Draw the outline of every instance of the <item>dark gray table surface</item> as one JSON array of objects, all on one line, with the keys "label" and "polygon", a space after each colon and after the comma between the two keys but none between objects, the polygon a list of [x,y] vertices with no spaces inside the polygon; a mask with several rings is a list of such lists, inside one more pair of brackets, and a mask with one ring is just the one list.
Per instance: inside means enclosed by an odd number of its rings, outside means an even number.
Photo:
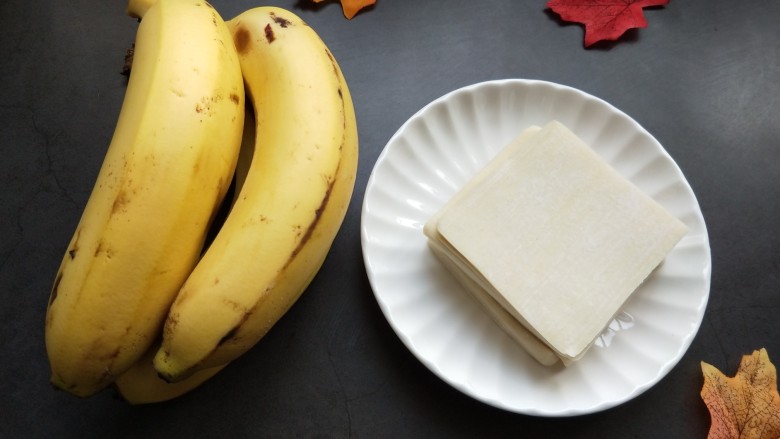
[{"label": "dark gray table surface", "polygon": [[[57,266],[88,196],[112,133],[126,86],[120,73],[126,48],[133,42],[137,23],[125,15],[125,1],[8,1],[0,3],[0,143],[3,149],[0,176],[0,437],[447,437],[705,438],[710,417],[700,398],[702,359],[733,375],[742,355],[764,346],[780,365],[780,200],[780,1],[673,0],[666,8],[646,10],[649,28],[629,32],[620,42],[584,49],[582,27],[561,22],[546,10],[544,0],[378,0],[378,5],[347,22],[335,1],[314,9],[294,0],[272,3],[296,11],[319,32],[339,61],[351,88],[359,120],[360,160],[356,188],[346,219],[324,267],[304,296],[261,343],[198,390],[173,402],[133,408],[107,392],[85,401],[51,389],[43,339],[43,321],[48,294]],[[428,102],[464,85],[499,78],[542,79],[572,86],[606,100],[633,117],[661,142],[683,171],[696,194],[708,228],[712,253],[712,283],[708,307],[698,335],[678,365],[654,387],[627,403],[600,413],[569,418],[540,418],[506,412],[478,402],[450,387],[415,359],[391,329],[377,305],[366,277],[360,245],[360,213],[366,182],[383,147],[400,125]],[[225,19],[266,1],[213,0]]]}]

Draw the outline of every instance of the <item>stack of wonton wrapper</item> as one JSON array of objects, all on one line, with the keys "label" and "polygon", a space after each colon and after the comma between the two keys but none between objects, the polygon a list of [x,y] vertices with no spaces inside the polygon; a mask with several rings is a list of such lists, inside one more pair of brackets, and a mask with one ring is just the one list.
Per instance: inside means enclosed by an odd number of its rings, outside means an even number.
[{"label": "stack of wonton wrapper", "polygon": [[431,249],[452,274],[479,302],[493,319],[535,359],[546,366],[561,362],[567,365],[581,358],[633,293],[687,232],[686,226],[608,165],[586,144],[561,123],[553,121],[542,127],[531,127],[525,130],[482,169],[426,223],[424,230]]}]

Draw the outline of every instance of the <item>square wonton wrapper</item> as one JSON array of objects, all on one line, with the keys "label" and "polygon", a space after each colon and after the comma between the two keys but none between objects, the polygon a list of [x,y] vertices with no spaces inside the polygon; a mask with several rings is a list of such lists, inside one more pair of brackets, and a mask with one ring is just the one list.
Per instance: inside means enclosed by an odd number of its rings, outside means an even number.
[{"label": "square wonton wrapper", "polygon": [[533,127],[524,132],[493,159],[426,224],[425,231],[436,254],[467,290],[476,296],[494,320],[542,364],[552,364],[557,356],[566,364],[581,357],[635,290],[687,232],[686,226],[615,171],[561,123],[553,121],[541,129]]}]

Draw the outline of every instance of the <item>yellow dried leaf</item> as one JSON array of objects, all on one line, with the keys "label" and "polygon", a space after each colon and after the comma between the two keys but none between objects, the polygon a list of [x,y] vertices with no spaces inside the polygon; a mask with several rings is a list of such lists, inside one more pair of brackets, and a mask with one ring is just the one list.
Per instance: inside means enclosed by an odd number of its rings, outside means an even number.
[{"label": "yellow dried leaf", "polygon": [[776,369],[769,359],[767,350],[763,348],[759,351],[755,351],[750,355],[743,356],[735,377],[727,377],[711,364],[700,362],[704,378],[701,396],[710,412],[712,422],[707,439],[780,439],[780,395],[778,395]]},{"label": "yellow dried leaf", "polygon": [[[347,19],[352,19],[357,13],[359,11],[365,7],[375,4],[376,0],[340,0],[342,8],[344,15]],[[313,0],[316,4],[326,0]]]}]

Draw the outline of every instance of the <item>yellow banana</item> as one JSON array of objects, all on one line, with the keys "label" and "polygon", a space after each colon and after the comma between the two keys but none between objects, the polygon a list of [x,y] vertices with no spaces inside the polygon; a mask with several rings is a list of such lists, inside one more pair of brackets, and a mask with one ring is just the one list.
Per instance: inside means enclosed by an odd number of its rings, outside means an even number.
[{"label": "yellow banana", "polygon": [[256,139],[254,155],[243,186],[221,230],[178,294],[165,323],[162,345],[155,358],[155,368],[167,381],[178,381],[197,371],[226,363],[238,357],[259,341],[299,297],[319,270],[341,225],[352,194],[356,175],[358,146],[356,120],[350,94],[337,62],[316,32],[291,12],[276,7],[259,7],[243,13],[228,22],[238,52],[247,93],[253,105],[256,122]]},{"label": "yellow banana", "polygon": [[54,385],[79,396],[89,396],[104,388],[140,358],[158,336],[170,305],[199,257],[207,228],[231,181],[240,145],[245,106],[243,82],[234,44],[224,21],[206,2],[195,0],[159,0],[147,10],[137,32],[133,68],[114,134],[92,192],[54,281],[46,317],[46,344]]}]

